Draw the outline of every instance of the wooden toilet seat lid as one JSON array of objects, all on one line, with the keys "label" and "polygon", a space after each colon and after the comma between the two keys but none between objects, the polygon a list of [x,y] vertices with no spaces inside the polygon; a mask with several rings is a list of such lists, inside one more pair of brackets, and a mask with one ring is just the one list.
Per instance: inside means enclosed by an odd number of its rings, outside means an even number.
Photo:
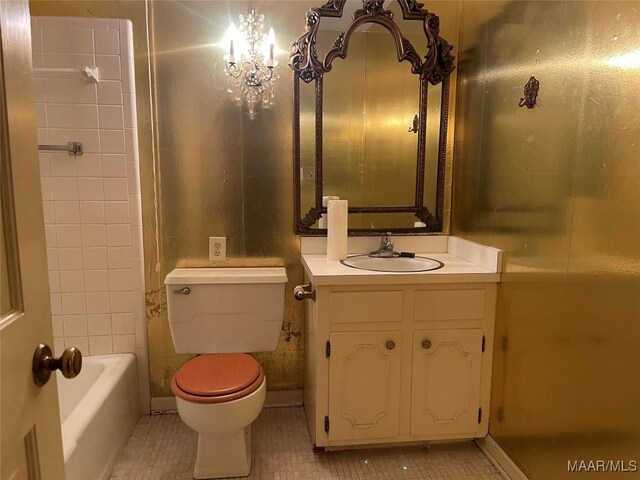
[{"label": "wooden toilet seat lid", "polygon": [[[241,391],[245,396],[259,387],[264,376],[261,366],[254,358],[246,354],[233,353],[231,354],[205,354],[194,358],[182,366],[175,375],[172,383],[184,393],[201,397],[224,397],[233,396],[238,398]],[[249,388],[256,384],[255,388]]]}]

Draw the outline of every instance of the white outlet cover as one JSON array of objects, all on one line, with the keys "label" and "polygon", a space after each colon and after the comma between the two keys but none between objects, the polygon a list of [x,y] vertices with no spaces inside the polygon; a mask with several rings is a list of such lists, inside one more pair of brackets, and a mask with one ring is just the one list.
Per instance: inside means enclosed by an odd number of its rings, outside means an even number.
[{"label": "white outlet cover", "polygon": [[209,237],[209,260],[215,262],[226,261],[226,237]]}]

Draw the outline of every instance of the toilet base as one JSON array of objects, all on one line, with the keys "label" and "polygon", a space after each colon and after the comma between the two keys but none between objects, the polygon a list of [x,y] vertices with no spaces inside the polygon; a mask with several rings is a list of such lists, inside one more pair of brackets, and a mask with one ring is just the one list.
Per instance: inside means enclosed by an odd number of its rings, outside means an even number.
[{"label": "toilet base", "polygon": [[200,433],[198,437],[198,446],[194,472],[194,479],[209,479],[231,477],[244,477],[250,475],[252,458],[251,453],[251,425],[237,431],[220,436],[212,434]]}]

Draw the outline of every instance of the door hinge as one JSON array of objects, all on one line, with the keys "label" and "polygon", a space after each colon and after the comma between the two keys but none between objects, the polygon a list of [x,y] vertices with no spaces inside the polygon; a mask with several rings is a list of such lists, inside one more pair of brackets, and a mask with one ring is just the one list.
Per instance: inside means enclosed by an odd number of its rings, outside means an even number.
[{"label": "door hinge", "polygon": [[482,408],[479,408],[478,411],[478,423],[481,423],[482,419]]},{"label": "door hinge", "polygon": [[325,357],[329,358],[331,354],[331,344],[329,340],[327,340],[325,346]]},{"label": "door hinge", "polygon": [[329,418],[330,417],[326,416],[324,418],[324,429],[327,434],[329,433],[330,427],[330,423]]},{"label": "door hinge", "polygon": [[485,352],[486,342],[486,338],[484,335],[482,338],[482,342],[481,346],[482,352]]}]

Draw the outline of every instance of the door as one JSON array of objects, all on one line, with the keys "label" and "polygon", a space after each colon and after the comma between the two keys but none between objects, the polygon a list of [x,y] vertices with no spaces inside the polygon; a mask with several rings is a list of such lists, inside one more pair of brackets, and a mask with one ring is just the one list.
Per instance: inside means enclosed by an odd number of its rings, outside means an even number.
[{"label": "door", "polygon": [[41,343],[52,344],[52,328],[48,284],[47,265],[37,149],[35,107],[32,93],[30,19],[27,0],[0,0],[0,105],[1,205],[2,221],[0,261],[1,266],[0,329],[0,428],[0,480],[61,480],[65,479],[59,413],[55,377],[42,387],[35,386],[32,374],[32,361],[35,349]]},{"label": "door", "polygon": [[462,436],[474,436],[478,428],[478,417],[480,386],[482,343],[482,329],[461,329],[457,330],[426,330],[414,332],[413,345],[412,399],[411,416],[411,435],[445,435],[458,434]]},{"label": "door", "polygon": [[330,335],[331,349],[329,365],[329,441],[364,439],[377,439],[397,436],[399,424],[399,404],[401,361],[401,331],[389,331],[387,332],[364,332],[334,333]]}]

